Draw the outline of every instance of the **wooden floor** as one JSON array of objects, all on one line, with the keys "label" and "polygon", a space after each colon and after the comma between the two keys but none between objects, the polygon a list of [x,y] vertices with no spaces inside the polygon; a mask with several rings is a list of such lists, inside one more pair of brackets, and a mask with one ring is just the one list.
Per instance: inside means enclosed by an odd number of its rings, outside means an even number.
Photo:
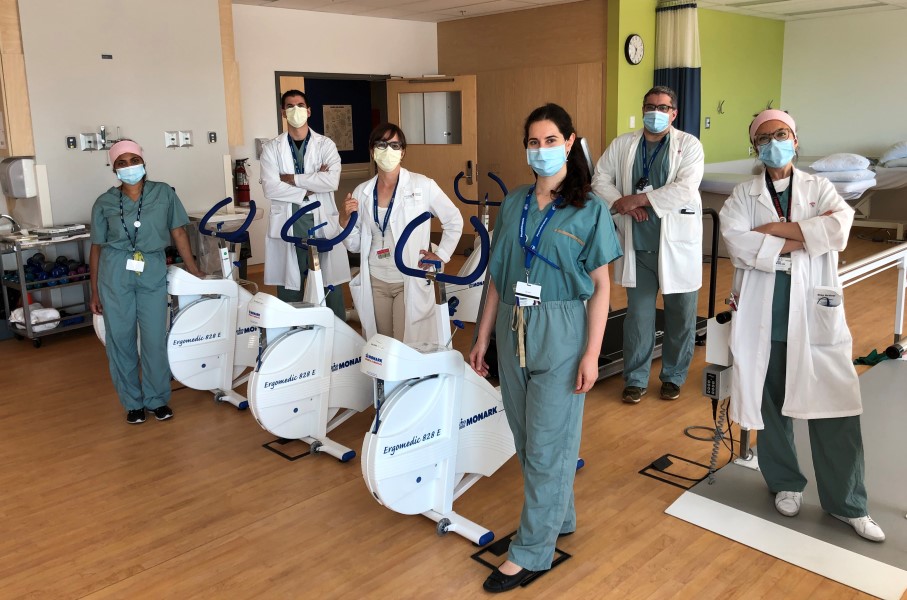
[{"label": "wooden floor", "polygon": [[[104,350],[89,329],[46,338],[40,350],[26,342],[0,341],[0,598],[351,598],[469,598],[486,596],[480,586],[488,571],[469,557],[477,549],[455,533],[439,538],[428,518],[394,514],[372,500],[362,480],[359,458],[344,465],[323,454],[289,462],[260,447],[274,438],[260,428],[250,413],[214,403],[211,394],[183,389],[172,394],[173,420],[128,427],[110,382]],[[657,399],[657,360],[648,397],[635,406],[620,402],[621,380],[616,376],[599,383],[587,397],[581,454],[587,463],[576,478],[577,534],[558,542],[573,558],[529,586],[511,593],[511,598],[861,598],[867,596],[663,513],[682,490],[637,473],[666,452],[707,464],[711,446],[683,436],[687,425],[711,425],[711,403],[699,393],[705,348],[697,347],[688,382],[677,402]],[[847,289],[848,318],[855,338],[854,356],[885,348],[891,342],[896,276],[895,270]],[[519,467],[514,458],[491,478],[481,481],[456,504],[457,511],[503,535],[515,530],[522,501]],[[363,413],[337,429],[333,437],[358,451],[371,416]],[[883,250],[887,245],[855,240],[844,257],[850,260]],[[728,293],[730,264],[720,259],[719,300]],[[625,295],[615,288],[613,306],[623,306]],[[463,350],[470,337],[461,333],[454,342]],[[704,314],[706,293],[699,298]]]}]

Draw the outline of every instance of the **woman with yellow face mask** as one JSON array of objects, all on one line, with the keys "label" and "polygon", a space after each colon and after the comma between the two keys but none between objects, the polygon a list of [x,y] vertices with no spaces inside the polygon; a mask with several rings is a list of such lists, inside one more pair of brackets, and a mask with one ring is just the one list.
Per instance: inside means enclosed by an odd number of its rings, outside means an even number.
[{"label": "woman with yellow face mask", "polygon": [[401,167],[406,150],[406,139],[403,131],[394,123],[382,123],[370,134],[369,147],[378,172],[376,176],[360,185],[346,197],[341,225],[345,227],[353,210],[361,215],[353,231],[344,241],[348,250],[361,254],[360,271],[349,285],[366,340],[377,333],[393,337],[406,343],[431,342],[438,340],[438,333],[432,319],[432,308],[435,302],[433,285],[426,281],[406,277],[395,267],[394,256],[396,243],[407,224],[420,214],[429,211],[441,221],[442,237],[435,252],[430,249],[430,222],[425,222],[414,231],[404,252],[405,264],[415,264],[423,260],[448,262],[458,243],[463,227],[463,220],[459,211],[434,180]]}]

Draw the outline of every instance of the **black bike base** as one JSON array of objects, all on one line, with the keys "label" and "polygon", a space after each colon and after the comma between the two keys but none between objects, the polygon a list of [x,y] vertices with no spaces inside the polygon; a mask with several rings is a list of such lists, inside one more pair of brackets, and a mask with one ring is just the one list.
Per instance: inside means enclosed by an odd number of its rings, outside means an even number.
[{"label": "black bike base", "polygon": [[[666,454],[652,462],[651,464],[645,467],[637,473],[674,486],[685,490],[689,490],[708,476],[709,466],[671,454]],[[666,469],[672,465],[671,458],[693,465],[699,466],[706,470],[706,475],[699,478],[692,478],[668,472]],[[654,473],[670,476],[681,481],[680,482],[662,477]]]},{"label": "black bike base", "polygon": [[311,450],[310,449],[300,454],[292,455],[288,454],[273,446],[275,444],[280,446],[284,446],[295,441],[308,447],[308,445],[301,441],[282,438],[278,438],[270,442],[263,444],[262,447],[280,456],[289,461],[294,461],[311,454]]},{"label": "black bike base", "polygon": [[[490,553],[499,558],[507,554],[512,537],[516,534],[516,530],[508,535],[493,542],[472,555],[471,558],[493,571],[499,566],[491,563],[482,558],[483,554]],[[555,556],[550,568],[545,571],[539,571],[528,577],[519,586],[524,587],[552,570],[556,567],[573,556],[557,548],[555,548]]]}]

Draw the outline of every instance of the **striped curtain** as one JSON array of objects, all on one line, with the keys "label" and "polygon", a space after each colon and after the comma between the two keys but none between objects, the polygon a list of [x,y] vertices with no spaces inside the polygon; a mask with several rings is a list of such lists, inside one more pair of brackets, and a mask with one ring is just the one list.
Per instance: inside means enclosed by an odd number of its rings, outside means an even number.
[{"label": "striped curtain", "polygon": [[654,81],[655,85],[665,85],[675,90],[678,96],[679,112],[673,126],[698,137],[700,134],[701,72],[697,3],[686,0],[659,0],[656,9],[656,49]]}]

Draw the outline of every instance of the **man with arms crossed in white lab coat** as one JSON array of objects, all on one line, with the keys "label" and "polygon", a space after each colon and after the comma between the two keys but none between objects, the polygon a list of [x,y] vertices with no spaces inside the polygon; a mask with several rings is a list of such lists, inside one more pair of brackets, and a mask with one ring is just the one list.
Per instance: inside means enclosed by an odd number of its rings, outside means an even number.
[{"label": "man with arms crossed in white lab coat", "polygon": [[[280,229],[296,210],[311,202],[320,201],[321,206],[294,223],[292,235],[305,239],[309,237],[308,230],[315,225],[327,222],[326,226],[316,231],[316,237],[333,237],[339,234],[338,214],[333,193],[338,189],[341,169],[340,157],[333,141],[313,131],[307,124],[311,109],[304,93],[298,90],[289,90],[281,96],[281,111],[287,120],[288,130],[264,145],[261,157],[261,182],[265,196],[271,203],[265,249],[266,253],[264,283],[277,286],[278,298],[287,302],[302,302],[309,257],[308,252],[282,240],[280,236]],[[326,303],[340,319],[345,320],[345,311],[340,284],[350,281],[350,271],[347,253],[343,245],[339,244],[333,249],[319,256],[325,286],[334,285],[335,289],[327,295]]]},{"label": "man with arms crossed in white lab coat", "polygon": [[702,239],[701,200],[698,189],[703,175],[704,157],[701,143],[693,136],[671,126],[677,115],[677,95],[669,87],[657,86],[647,92],[643,99],[644,128],[614,139],[597,163],[592,183],[594,192],[607,202],[613,213],[624,255],[614,263],[614,281],[627,289],[628,307],[623,327],[624,389],[622,395],[624,402],[637,404],[646,392],[655,342],[656,295],[661,288],[664,305],[665,331],[663,343],[660,398],[671,401],[678,398],[692,358],[695,334],[697,299],[702,277]]}]

